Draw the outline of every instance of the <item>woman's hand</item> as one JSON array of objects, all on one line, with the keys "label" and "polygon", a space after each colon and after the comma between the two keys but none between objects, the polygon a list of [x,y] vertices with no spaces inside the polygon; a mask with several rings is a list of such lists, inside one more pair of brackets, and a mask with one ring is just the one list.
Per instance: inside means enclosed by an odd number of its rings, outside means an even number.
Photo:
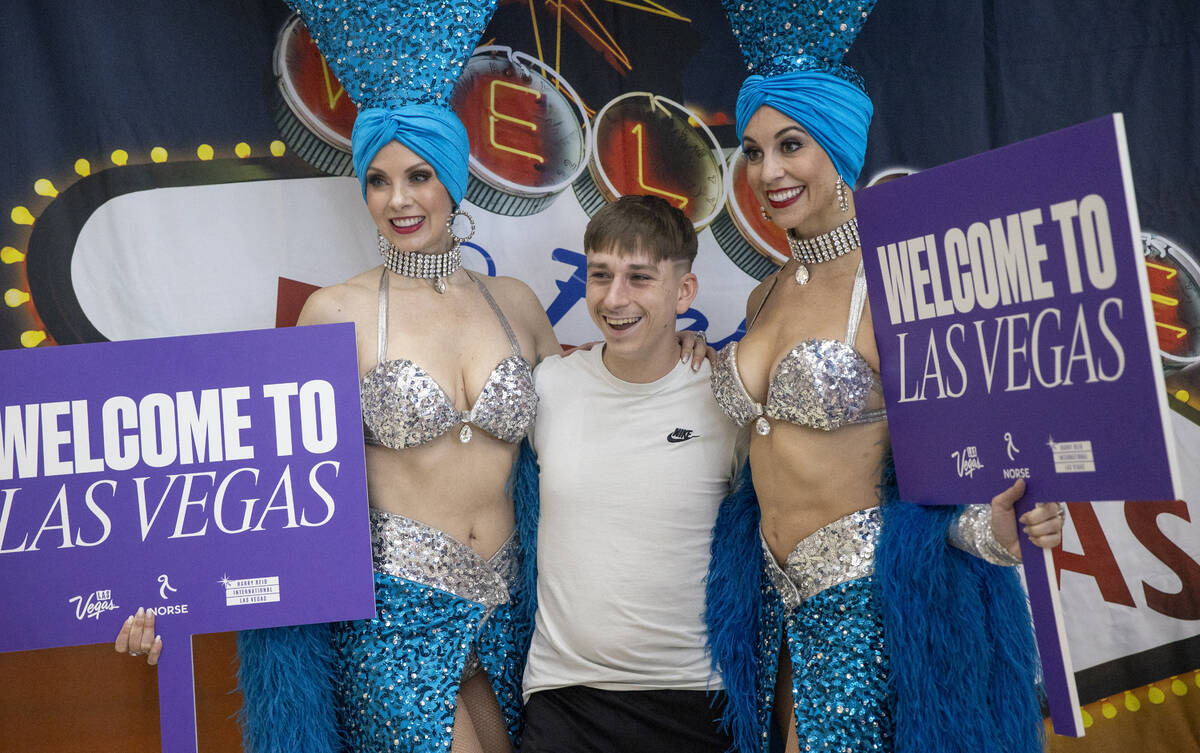
[{"label": "woman's hand", "polygon": [[705,335],[703,331],[684,330],[676,333],[680,344],[680,363],[686,363],[690,360],[693,371],[698,371],[705,358],[711,361],[716,358],[716,351],[707,344]]},{"label": "woman's hand", "polygon": [[155,617],[154,612],[139,608],[136,614],[129,616],[124,623],[114,643],[114,649],[119,653],[127,653],[131,656],[140,656],[145,655],[147,664],[153,666],[157,664],[163,647],[161,636],[154,634],[154,625]]},{"label": "woman's hand", "polygon": [[1061,503],[1040,503],[1017,519],[1014,510],[1015,504],[1025,493],[1025,481],[1019,478],[1014,484],[991,500],[992,518],[992,529],[997,541],[1014,557],[1020,558],[1017,524],[1021,524],[1023,531],[1036,546],[1045,549],[1056,547],[1061,543],[1066,506]]}]

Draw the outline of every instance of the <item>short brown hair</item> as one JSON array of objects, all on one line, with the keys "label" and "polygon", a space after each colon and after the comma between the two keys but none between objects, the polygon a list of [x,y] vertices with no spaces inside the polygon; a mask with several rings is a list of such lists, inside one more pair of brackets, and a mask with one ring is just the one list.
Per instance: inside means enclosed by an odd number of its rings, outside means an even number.
[{"label": "short brown hair", "polygon": [[697,253],[698,242],[694,227],[684,213],[660,197],[649,195],[624,195],[599,210],[590,220],[584,234],[585,253],[595,251],[612,252],[621,255],[639,252],[645,253],[656,263],[665,260],[685,262],[689,271]]}]

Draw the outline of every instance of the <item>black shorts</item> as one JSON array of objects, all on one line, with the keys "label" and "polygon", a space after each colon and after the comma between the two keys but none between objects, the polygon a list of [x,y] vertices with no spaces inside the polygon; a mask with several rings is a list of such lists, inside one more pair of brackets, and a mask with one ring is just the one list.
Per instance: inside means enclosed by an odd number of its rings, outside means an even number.
[{"label": "black shorts", "polygon": [[525,728],[521,753],[702,753],[724,753],[733,746],[729,735],[718,730],[718,721],[725,707],[725,693],[681,690],[610,691],[581,686],[571,686],[533,693],[525,707]]}]

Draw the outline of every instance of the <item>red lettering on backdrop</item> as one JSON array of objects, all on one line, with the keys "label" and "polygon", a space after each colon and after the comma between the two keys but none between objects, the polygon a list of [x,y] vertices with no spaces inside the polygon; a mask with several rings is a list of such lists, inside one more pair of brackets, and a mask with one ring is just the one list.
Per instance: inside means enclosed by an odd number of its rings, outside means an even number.
[{"label": "red lettering on backdrop", "polygon": [[1082,553],[1067,552],[1060,546],[1053,551],[1057,579],[1060,585],[1062,571],[1067,570],[1094,577],[1103,599],[1107,602],[1132,607],[1136,605],[1090,502],[1068,502],[1071,520],[1080,542]]},{"label": "red lettering on backdrop", "polygon": [[[1174,593],[1164,592],[1146,583],[1142,584],[1148,608],[1167,616],[1182,620],[1200,620],[1200,565],[1185,552],[1163,534],[1157,523],[1158,515],[1171,514],[1191,523],[1186,501],[1178,500],[1145,502],[1126,502],[1124,511],[1127,524],[1138,541],[1160,561],[1174,572],[1182,584],[1181,590]],[[1074,520],[1074,507],[1071,514]]]}]

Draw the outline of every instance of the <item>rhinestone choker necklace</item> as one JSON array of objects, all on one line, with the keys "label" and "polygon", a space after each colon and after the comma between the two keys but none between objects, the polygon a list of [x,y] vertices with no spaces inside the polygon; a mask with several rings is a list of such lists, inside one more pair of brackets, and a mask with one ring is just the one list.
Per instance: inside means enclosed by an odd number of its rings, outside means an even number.
[{"label": "rhinestone choker necklace", "polygon": [[807,284],[810,277],[807,265],[833,260],[858,248],[860,244],[856,216],[827,233],[808,239],[798,239],[788,232],[788,241],[792,258],[798,262],[795,276],[796,282],[801,285]]},{"label": "rhinestone choker necklace", "polygon": [[445,293],[446,285],[444,279],[450,276],[461,267],[460,243],[455,242],[449,250],[440,254],[423,253],[418,251],[401,252],[380,233],[378,237],[379,252],[383,256],[385,268],[401,276],[422,279],[433,279],[433,289],[440,294]]}]

